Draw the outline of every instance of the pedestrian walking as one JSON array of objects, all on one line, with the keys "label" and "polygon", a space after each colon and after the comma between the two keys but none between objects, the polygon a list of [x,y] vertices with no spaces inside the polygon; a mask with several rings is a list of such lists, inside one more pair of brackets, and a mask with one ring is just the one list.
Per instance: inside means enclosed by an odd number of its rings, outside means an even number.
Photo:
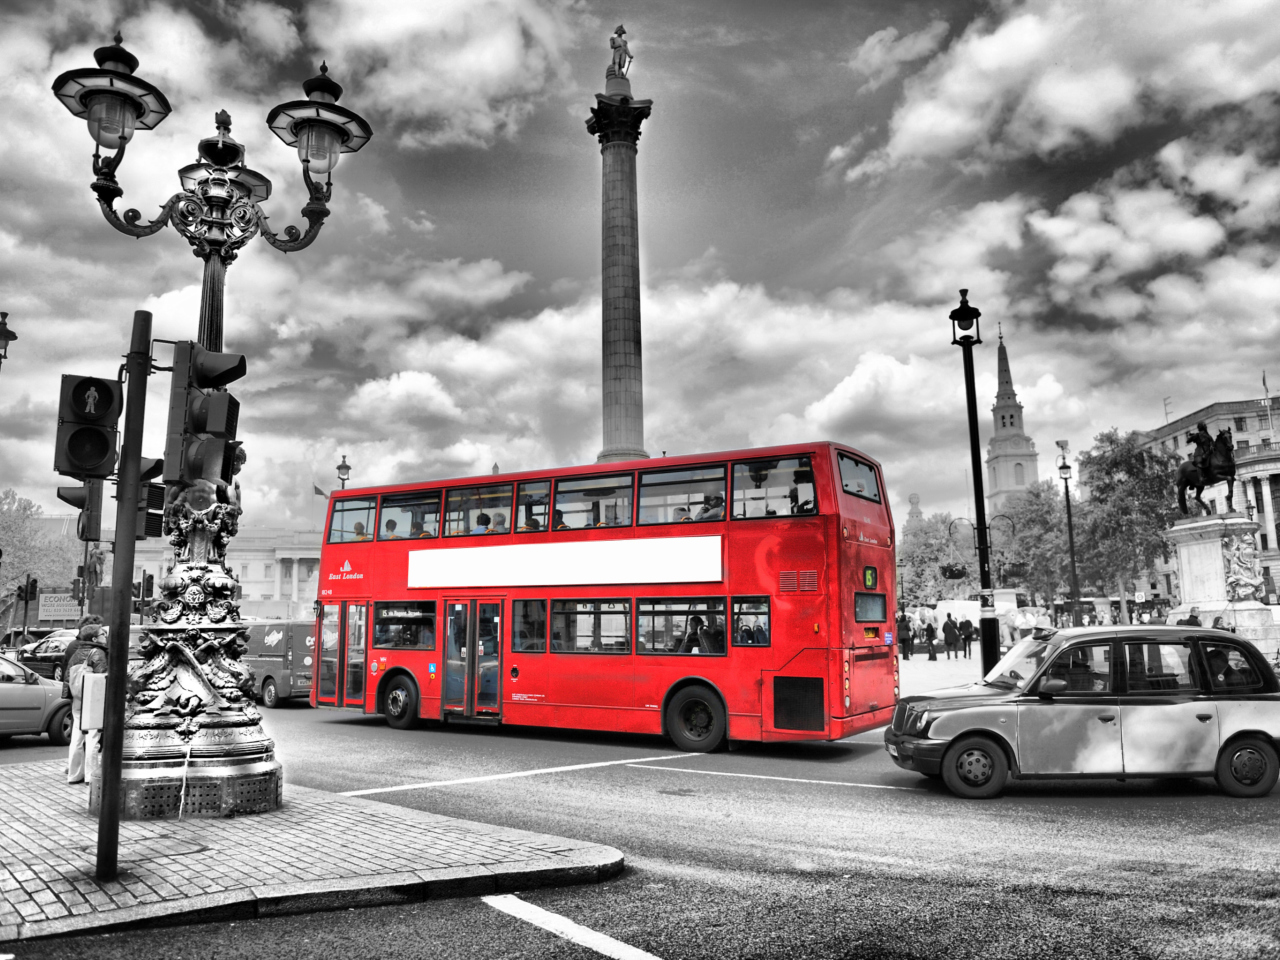
[{"label": "pedestrian walking", "polygon": [[953,650],[959,656],[958,650],[960,639],[960,635],[958,627],[949,612],[942,627],[943,633],[944,644],[946,651],[947,659],[950,660]]},{"label": "pedestrian walking", "polygon": [[87,757],[91,757],[98,749],[99,731],[93,730],[86,733],[81,728],[84,676],[88,674],[103,674],[107,672],[107,649],[105,641],[105,628],[99,623],[88,623],[78,632],[79,645],[69,664],[66,683],[72,698],[72,737],[68,752],[67,783],[82,783],[85,778]]},{"label": "pedestrian walking", "polygon": [[966,617],[960,621],[958,626],[963,646],[963,652],[966,659],[971,658],[971,648],[974,637],[974,624]]},{"label": "pedestrian walking", "polygon": [[933,661],[937,660],[935,645],[935,641],[937,636],[937,631],[935,625],[931,622],[927,622],[924,628],[926,641],[928,652],[928,660]]},{"label": "pedestrian walking", "polygon": [[905,612],[900,612],[897,621],[898,643],[902,659],[909,660],[913,652],[913,640],[910,622]]}]

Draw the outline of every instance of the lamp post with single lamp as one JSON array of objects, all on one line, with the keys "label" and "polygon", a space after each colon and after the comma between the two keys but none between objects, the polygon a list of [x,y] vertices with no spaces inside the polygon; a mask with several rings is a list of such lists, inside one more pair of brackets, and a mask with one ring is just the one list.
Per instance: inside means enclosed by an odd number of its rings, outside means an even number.
[{"label": "lamp post with single lamp", "polygon": [[972,351],[974,346],[981,343],[979,323],[980,311],[967,302],[968,289],[962,289],[960,305],[949,314],[953,329],[953,344],[962,348],[965,382],[975,507],[974,523],[979,567],[981,612],[980,617],[980,644],[983,676],[993,669],[999,659],[999,624],[995,616],[993,587],[991,574],[989,540],[985,511],[982,460],[979,432],[974,369]]},{"label": "lamp post with single lamp", "polygon": [[1070,490],[1069,483],[1072,472],[1067,456],[1068,448],[1068,441],[1060,440],[1055,442],[1061,451],[1058,460],[1058,473],[1064,484],[1064,493],[1068,531],[1072,590],[1071,605],[1072,626],[1081,626],[1081,617],[1079,607],[1079,592]]},{"label": "lamp post with single lamp", "polygon": [[351,472],[351,467],[347,462],[346,455],[342,455],[342,459],[340,463],[336,468],[337,476],[340,481],[342,490],[345,488]]},{"label": "lamp post with single lamp", "polygon": [[8,313],[4,312],[0,312],[0,366],[6,358],[7,359],[9,344],[18,338],[18,335],[9,328],[7,324]]}]

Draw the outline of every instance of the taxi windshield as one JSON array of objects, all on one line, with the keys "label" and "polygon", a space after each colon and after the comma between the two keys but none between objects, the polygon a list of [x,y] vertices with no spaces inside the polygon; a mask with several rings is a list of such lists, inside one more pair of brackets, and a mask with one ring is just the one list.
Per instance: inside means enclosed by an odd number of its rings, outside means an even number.
[{"label": "taxi windshield", "polygon": [[1027,638],[1017,643],[984,678],[985,684],[1011,689],[1023,689],[1032,676],[1036,673],[1053,651],[1057,649],[1058,644],[1035,639]]}]

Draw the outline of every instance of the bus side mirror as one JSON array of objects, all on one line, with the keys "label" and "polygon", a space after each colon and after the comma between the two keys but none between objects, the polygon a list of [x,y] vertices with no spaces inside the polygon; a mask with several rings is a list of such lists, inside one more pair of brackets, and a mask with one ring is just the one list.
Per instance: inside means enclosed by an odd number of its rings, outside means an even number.
[{"label": "bus side mirror", "polygon": [[1063,693],[1069,688],[1066,680],[1059,678],[1047,678],[1041,681],[1038,692],[1040,697],[1050,699],[1055,695]]}]

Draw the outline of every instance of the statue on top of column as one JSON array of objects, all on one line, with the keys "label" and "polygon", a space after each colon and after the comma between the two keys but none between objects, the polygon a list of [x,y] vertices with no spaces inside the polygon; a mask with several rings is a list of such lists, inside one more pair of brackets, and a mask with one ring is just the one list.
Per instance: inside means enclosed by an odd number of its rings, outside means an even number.
[{"label": "statue on top of column", "polygon": [[609,41],[612,52],[612,61],[606,72],[606,79],[617,77],[626,78],[630,65],[634,58],[630,53],[627,41],[625,37],[626,32],[624,26],[620,24],[615,30]]}]

